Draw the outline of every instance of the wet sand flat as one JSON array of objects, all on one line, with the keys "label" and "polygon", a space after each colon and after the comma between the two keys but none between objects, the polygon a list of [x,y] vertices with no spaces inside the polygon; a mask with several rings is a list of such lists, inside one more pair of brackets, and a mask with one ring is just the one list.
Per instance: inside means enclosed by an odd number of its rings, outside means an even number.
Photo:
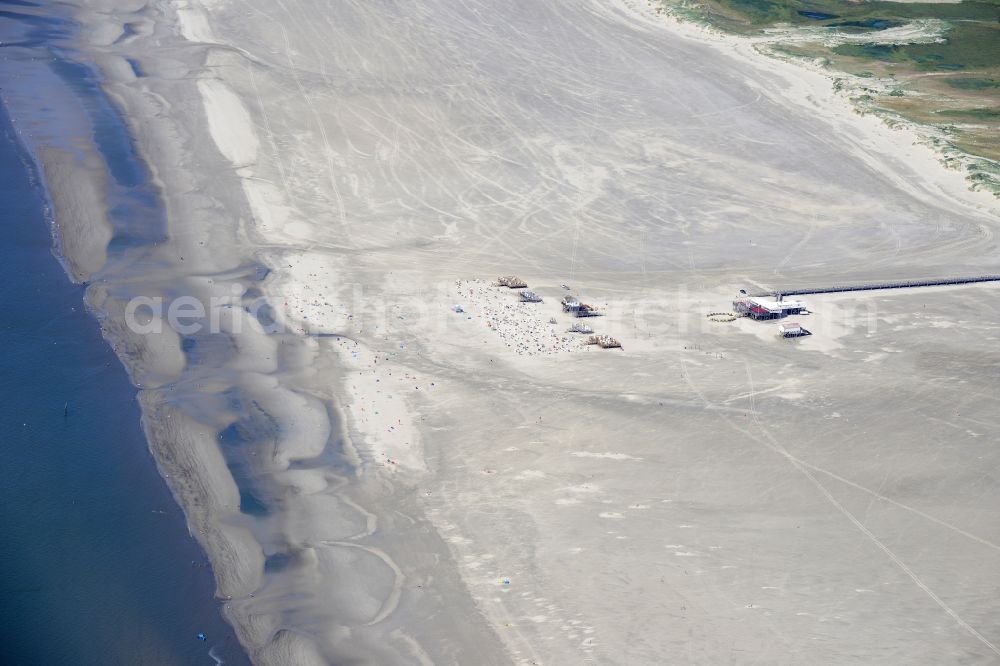
[{"label": "wet sand flat", "polygon": [[[762,58],[736,38],[711,37],[615,2],[168,2],[91,14],[95,24],[139,22],[141,35],[99,47],[115,77],[109,88],[128,111],[168,201],[170,240],[156,249],[159,271],[142,285],[155,293],[267,297],[282,331],[269,335],[241,325],[247,309],[226,309],[222,335],[133,340],[150,372],[143,400],[149,433],[214,564],[240,638],[259,663],[721,663],[990,663],[1000,655],[991,593],[1000,572],[995,473],[995,286],[810,297],[809,338],[779,341],[772,323],[712,323],[704,315],[728,309],[739,288],[996,272],[995,205],[906,134],[854,114],[821,75]],[[560,284],[603,311],[592,326],[621,340],[621,351],[575,344]],[[529,306],[491,280],[519,274],[544,300]],[[182,351],[184,368],[153,363]]]}]

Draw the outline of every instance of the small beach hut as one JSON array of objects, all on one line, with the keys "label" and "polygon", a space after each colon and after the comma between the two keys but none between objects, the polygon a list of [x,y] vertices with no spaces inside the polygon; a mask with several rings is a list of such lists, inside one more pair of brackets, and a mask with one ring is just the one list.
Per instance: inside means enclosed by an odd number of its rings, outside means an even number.
[{"label": "small beach hut", "polygon": [[529,285],[517,276],[510,275],[508,276],[500,276],[497,281],[498,286],[503,286],[512,289],[518,289],[525,288]]},{"label": "small beach hut", "polygon": [[798,322],[784,322],[778,325],[778,334],[782,337],[786,338],[797,337],[810,334]]},{"label": "small beach hut", "polygon": [[614,338],[608,335],[593,335],[588,340],[588,344],[595,344],[605,349],[616,348],[620,348],[622,347],[621,343]]}]

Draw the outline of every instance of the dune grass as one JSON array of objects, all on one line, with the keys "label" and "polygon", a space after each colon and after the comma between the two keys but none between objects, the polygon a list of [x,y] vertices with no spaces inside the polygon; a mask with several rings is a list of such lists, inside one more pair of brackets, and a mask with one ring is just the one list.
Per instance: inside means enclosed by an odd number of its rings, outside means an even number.
[{"label": "dune grass", "polygon": [[[869,109],[885,109],[918,123],[935,125],[948,135],[952,148],[988,160],[1000,160],[1000,0],[966,0],[960,3],[852,2],[842,0],[663,0],[664,4],[679,10],[685,15],[733,33],[749,35],[760,34],[767,28],[828,28],[831,33],[871,34],[871,42],[827,46],[820,41],[805,43],[798,41],[774,44],[772,48],[787,55],[824,60],[832,70],[867,79],[879,78],[888,84],[866,88],[855,98]],[[879,43],[879,33],[924,19],[934,19],[943,30],[940,41],[929,43]],[[991,188],[1000,195],[1000,179]]]}]

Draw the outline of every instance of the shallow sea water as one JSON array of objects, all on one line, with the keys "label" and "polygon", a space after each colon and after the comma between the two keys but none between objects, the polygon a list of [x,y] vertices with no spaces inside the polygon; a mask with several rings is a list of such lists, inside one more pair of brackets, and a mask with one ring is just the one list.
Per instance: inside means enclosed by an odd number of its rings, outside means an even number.
[{"label": "shallow sea water", "polygon": [[[239,664],[248,662],[229,625],[222,618],[211,569],[156,467],[142,432],[134,388],[83,302],[84,286],[72,284],[53,253],[46,192],[5,108],[0,108],[0,282],[4,287],[4,314],[0,321],[0,425],[4,452],[0,469],[0,600],[0,664]],[[149,214],[156,205],[120,119],[93,80],[92,70],[64,59],[53,63],[54,70],[74,91],[98,142],[115,149],[102,152],[114,182],[132,191],[134,211],[144,213],[129,226],[139,232],[117,240],[120,251],[162,234],[161,216]],[[64,40],[71,26],[32,17],[21,32],[21,46],[46,51],[46,39]],[[6,36],[17,29],[18,12],[1,12]],[[32,81],[6,81],[5,93],[15,86],[32,86]],[[46,90],[31,90],[44,109]],[[130,208],[118,206],[117,215],[128,215]]]}]

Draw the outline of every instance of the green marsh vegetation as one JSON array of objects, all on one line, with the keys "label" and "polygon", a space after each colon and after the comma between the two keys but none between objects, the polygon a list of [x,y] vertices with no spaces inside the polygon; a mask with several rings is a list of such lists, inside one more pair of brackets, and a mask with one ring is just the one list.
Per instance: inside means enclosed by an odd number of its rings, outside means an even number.
[{"label": "green marsh vegetation", "polygon": [[839,85],[850,90],[861,111],[889,112],[939,130],[938,146],[955,149],[975,158],[967,162],[971,180],[1000,194],[1000,87],[1000,0],[965,0],[955,3],[818,0],[659,0],[676,14],[740,35],[774,35],[770,48],[781,55],[822,61],[835,73],[845,74]]}]

